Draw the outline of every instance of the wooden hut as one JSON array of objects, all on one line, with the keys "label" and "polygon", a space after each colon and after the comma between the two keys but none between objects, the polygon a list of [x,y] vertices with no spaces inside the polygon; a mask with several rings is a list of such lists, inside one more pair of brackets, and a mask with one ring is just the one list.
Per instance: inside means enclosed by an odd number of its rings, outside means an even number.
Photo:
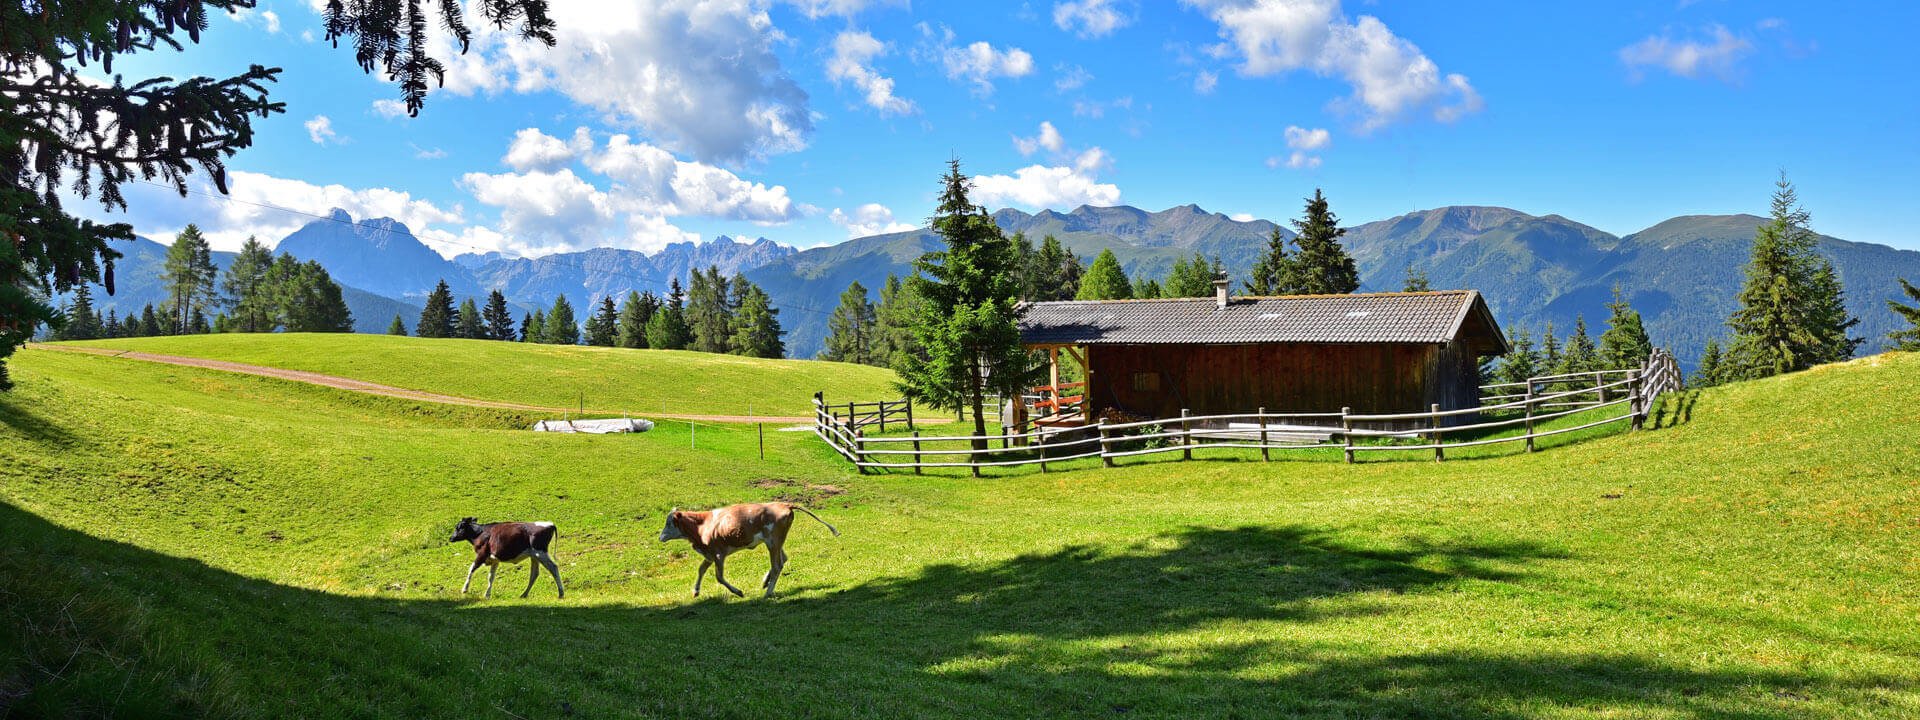
[{"label": "wooden hut", "polygon": [[1263,407],[1272,412],[1336,412],[1347,406],[1355,412],[1388,413],[1476,407],[1479,403],[1478,359],[1507,352],[1505,338],[1481,295],[1473,290],[1266,297],[1230,297],[1223,278],[1211,298],[1044,302],[1028,304],[1020,328],[1024,345],[1047,353],[1053,365],[1052,395],[1061,394],[1060,363],[1067,359],[1079,365],[1085,380],[1084,399],[1052,403],[1070,410],[1055,415],[1051,424],[1078,424],[1112,409],[1147,418],[1178,417],[1184,408],[1196,415],[1250,412]]}]

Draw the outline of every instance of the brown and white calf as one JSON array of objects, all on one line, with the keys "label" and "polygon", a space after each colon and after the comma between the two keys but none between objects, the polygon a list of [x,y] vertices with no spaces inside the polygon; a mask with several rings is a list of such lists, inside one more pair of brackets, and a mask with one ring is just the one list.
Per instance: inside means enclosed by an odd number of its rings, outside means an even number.
[{"label": "brown and white calf", "polygon": [[466,517],[458,523],[448,542],[469,541],[475,550],[475,556],[462,589],[462,595],[468,592],[475,571],[484,564],[490,567],[485,597],[490,598],[499,563],[515,564],[530,558],[534,560],[528,585],[521,598],[526,598],[544,565],[552,575],[560,598],[564,598],[564,589],[557,566],[550,554],[550,544],[557,535],[557,529],[552,522],[507,522],[480,524],[472,517]]},{"label": "brown and white calf", "polygon": [[787,559],[783,547],[797,510],[826,525],[836,537],[838,530],[803,507],[781,502],[734,505],[707,511],[681,511],[675,508],[669,513],[659,539],[663,542],[685,538],[703,558],[693,589],[693,596],[699,596],[702,582],[709,566],[713,567],[716,581],[737,596],[744,596],[742,592],[727,582],[724,576],[724,559],[732,553],[767,544],[772,566],[762,581],[766,597],[771,597]]}]

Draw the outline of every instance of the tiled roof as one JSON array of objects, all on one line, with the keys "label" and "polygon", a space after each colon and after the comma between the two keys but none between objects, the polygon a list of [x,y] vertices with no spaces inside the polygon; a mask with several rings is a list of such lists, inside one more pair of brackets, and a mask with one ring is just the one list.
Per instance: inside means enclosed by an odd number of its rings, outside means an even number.
[{"label": "tiled roof", "polygon": [[1020,325],[1023,343],[1035,345],[1327,343],[1441,343],[1453,340],[1475,308],[1498,333],[1476,290],[1388,293],[1234,298],[1222,309],[1213,297],[1145,300],[1040,302],[1029,304]]}]

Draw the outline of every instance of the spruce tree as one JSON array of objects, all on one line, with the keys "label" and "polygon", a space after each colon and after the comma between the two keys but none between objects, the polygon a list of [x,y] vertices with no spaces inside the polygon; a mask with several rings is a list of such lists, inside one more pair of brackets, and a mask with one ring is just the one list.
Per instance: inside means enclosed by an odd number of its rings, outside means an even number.
[{"label": "spruce tree", "polygon": [[1177,258],[1159,294],[1164,297],[1180,298],[1211,297],[1214,293],[1213,281],[1219,269],[1218,260],[1211,262],[1201,253],[1195,253],[1191,260]]},{"label": "spruce tree", "polygon": [[545,316],[543,340],[546,344],[568,345],[578,345],[580,341],[580,328],[572,306],[563,294],[557,296],[553,305]]},{"label": "spruce tree", "polygon": [[658,301],[649,291],[646,295],[630,290],[620,309],[617,345],[626,348],[648,348],[647,327],[657,309]]},{"label": "spruce tree", "polygon": [[869,301],[867,289],[856,280],[852,282],[840,297],[840,302],[828,320],[829,335],[819,358],[824,360],[865,364],[876,364],[878,344],[875,339],[876,322],[874,305]]},{"label": "spruce tree", "polygon": [[72,303],[68,309],[65,327],[61,329],[60,340],[83,340],[98,339],[101,329],[96,325],[95,310],[92,304],[90,287],[86,284],[80,284],[74,287]]},{"label": "spruce tree", "polygon": [[1150,278],[1137,278],[1131,282],[1134,289],[1134,293],[1137,299],[1148,299],[1170,297],[1158,281]]},{"label": "spruce tree", "polygon": [[394,319],[387,329],[386,334],[394,336],[405,336],[408,334],[405,325],[401,316],[397,314]]},{"label": "spruce tree", "polygon": [[101,326],[101,336],[105,338],[116,338],[121,336],[121,330],[117,315],[116,308],[109,308],[106,313]]},{"label": "spruce tree", "polygon": [[1523,383],[1535,376],[1543,374],[1540,370],[1541,357],[1535,349],[1531,335],[1524,329],[1518,329],[1509,339],[1510,350],[1501,360],[1498,378],[1502,383]]},{"label": "spruce tree", "polygon": [[515,327],[505,298],[500,290],[490,290],[486,305],[482,312],[482,317],[485,327],[484,338],[499,341],[512,341],[516,339]]},{"label": "spruce tree", "polygon": [[265,291],[263,283],[274,260],[273,252],[256,238],[250,236],[222,276],[225,303],[232,311],[232,326],[235,331],[251,333],[270,332],[276,328],[269,322],[273,300]]},{"label": "spruce tree", "polygon": [[1560,342],[1556,335],[1553,323],[1549,320],[1541,337],[1541,362],[1540,369],[1547,374],[1555,374],[1561,372],[1563,361]]},{"label": "spruce tree", "polygon": [[1582,315],[1576,315],[1576,322],[1574,333],[1567,339],[1558,373],[1570,373],[1585,372],[1600,369],[1600,360],[1596,346],[1589,334]]},{"label": "spruce tree", "polygon": [[480,311],[472,298],[465,298],[459,306],[455,326],[454,337],[465,339],[484,339],[486,331],[485,324],[481,317]]},{"label": "spruce tree", "polygon": [[445,280],[441,278],[427,298],[415,328],[415,335],[424,338],[446,338],[457,337],[457,315],[450,289]]},{"label": "spruce tree", "polygon": [[1848,358],[1861,341],[1847,337],[1847,331],[1858,322],[1846,313],[1841,285],[1829,261],[1816,250],[1818,236],[1809,228],[1810,214],[1799,205],[1795,189],[1782,173],[1771,202],[1771,218],[1756,231],[1744,284],[1737,298],[1740,306],[1727,321],[1735,335],[1730,353],[1731,373],[1751,379],[1801,370],[1819,364]]},{"label": "spruce tree", "polygon": [[521,327],[519,341],[525,343],[536,343],[543,342],[544,329],[543,324],[544,312],[537,310],[524,315]]},{"label": "spruce tree", "polygon": [[1607,305],[1611,313],[1607,321],[1608,327],[1600,337],[1600,356],[1607,369],[1637,368],[1646,363],[1653,349],[1639,313],[1631,308],[1617,284],[1613,289],[1613,301]]},{"label": "spruce tree", "polygon": [[695,269],[690,280],[684,312],[685,320],[693,336],[688,349],[704,352],[729,353],[732,331],[733,300],[727,278],[720,275],[716,266],[710,266],[707,272]]},{"label": "spruce tree", "polygon": [[1406,277],[1402,292],[1427,292],[1432,290],[1431,285],[1426,273],[1410,263],[1406,270]]},{"label": "spruce tree", "polygon": [[1291,293],[1299,285],[1297,263],[1288,250],[1289,242],[1279,227],[1275,226],[1270,232],[1266,247],[1252,269],[1250,278],[1244,285],[1247,294],[1255,296],[1271,296]]},{"label": "spruce tree", "polygon": [[1700,388],[1713,387],[1724,383],[1727,379],[1726,374],[1725,360],[1719,341],[1711,338],[1705,345],[1700,363],[1696,369],[1689,384]]},{"label": "spruce tree", "polygon": [[733,332],[728,344],[734,354],[763,358],[781,358],[784,354],[784,346],[780,338],[781,329],[777,319],[778,310],[771,307],[770,298],[762,289],[740,277],[736,277],[733,286],[739,294],[739,299],[732,314]]},{"label": "spruce tree", "polygon": [[901,354],[918,353],[918,346],[913,329],[913,320],[919,315],[918,302],[911,285],[902,282],[897,275],[890,273],[879,294],[879,302],[875,309],[875,364],[887,367],[897,367]]},{"label": "spruce tree", "polygon": [[688,327],[685,312],[686,296],[677,278],[671,281],[669,294],[662,306],[650,321],[647,330],[648,345],[653,348],[675,350],[686,349],[691,339],[691,332]]},{"label": "spruce tree", "polygon": [[344,301],[340,287],[317,261],[298,262],[292,255],[283,253],[269,270],[263,281],[266,291],[277,301],[273,311],[274,320],[288,332],[352,332],[351,314]]},{"label": "spruce tree", "polygon": [[1299,284],[1285,289],[1288,293],[1309,294],[1343,294],[1355,292],[1360,284],[1355,262],[1338,241],[1345,233],[1321,191],[1317,188],[1314,196],[1308,199],[1304,217],[1294,222],[1298,252],[1293,258]]},{"label": "spruce tree", "polygon": [[196,225],[188,224],[169,248],[164,262],[163,279],[168,289],[169,320],[175,334],[191,332],[194,325],[193,318],[196,313],[202,313],[215,302],[214,293],[216,270],[211,260],[211,248]]},{"label": "spruce tree", "polygon": [[141,336],[156,336],[164,334],[163,329],[153,305],[149,303],[144,306],[141,315]]},{"label": "spruce tree", "polygon": [[[912,328],[921,352],[900,354],[896,368],[902,379],[901,388],[908,396],[940,409],[972,409],[974,449],[985,449],[984,396],[991,390],[1010,397],[1029,383],[1033,362],[1021,343],[1018,328],[1020,291],[1012,265],[1018,261],[1014,249],[985,209],[969,200],[970,180],[961,172],[959,160],[952,160],[942,182],[942,192],[930,228],[944,240],[944,248],[928,252],[915,262],[917,273],[908,279],[919,301]],[[1119,269],[1108,253],[1107,258],[1116,275]],[[1119,274],[1119,284],[1126,284],[1125,274]]]},{"label": "spruce tree", "polygon": [[1905,351],[1920,351],[1920,289],[1902,277],[1899,283],[1907,297],[1917,303],[1912,306],[1904,305],[1894,300],[1887,300],[1889,308],[1908,323],[1910,327],[1890,333],[1888,340],[1890,349]]},{"label": "spruce tree", "polygon": [[1081,280],[1076,300],[1102,300],[1129,299],[1133,297],[1131,284],[1113,252],[1109,249],[1103,249]]},{"label": "spruce tree", "polygon": [[615,347],[620,332],[618,311],[611,296],[603,296],[593,320],[593,326],[588,335],[587,344],[595,346],[608,347]]}]

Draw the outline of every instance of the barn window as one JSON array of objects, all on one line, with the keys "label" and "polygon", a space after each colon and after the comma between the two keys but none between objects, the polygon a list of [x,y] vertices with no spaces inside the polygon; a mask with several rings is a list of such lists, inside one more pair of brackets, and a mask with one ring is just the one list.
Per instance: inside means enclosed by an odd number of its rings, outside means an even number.
[{"label": "barn window", "polygon": [[1157,372],[1133,372],[1131,376],[1131,386],[1133,391],[1140,392],[1160,392],[1160,378]]}]

